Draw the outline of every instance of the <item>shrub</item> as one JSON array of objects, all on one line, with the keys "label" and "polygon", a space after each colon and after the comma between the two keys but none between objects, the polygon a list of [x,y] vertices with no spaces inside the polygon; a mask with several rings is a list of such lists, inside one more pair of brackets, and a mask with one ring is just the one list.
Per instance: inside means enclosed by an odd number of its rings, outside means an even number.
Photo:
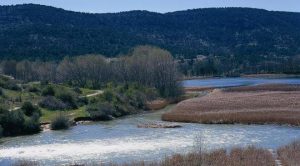
[{"label": "shrub", "polygon": [[61,115],[59,115],[53,119],[50,125],[51,129],[54,130],[61,130],[68,129],[70,127],[70,123],[69,119],[65,116],[60,114]]},{"label": "shrub", "polygon": [[105,101],[112,102],[114,97],[114,94],[112,89],[108,88],[109,89],[106,89],[102,95]]},{"label": "shrub", "polygon": [[16,91],[21,91],[22,90],[21,87],[17,85],[17,84],[13,82],[10,82],[6,84],[4,88]]},{"label": "shrub", "polygon": [[145,107],[146,102],[146,98],[145,94],[139,91],[135,91],[137,90],[133,91],[129,91],[129,93],[127,95],[129,101],[128,101],[130,105],[138,109],[144,109]]},{"label": "shrub", "polygon": [[45,86],[43,85],[48,85],[49,83],[50,82],[46,80],[42,80],[41,83],[41,85]]},{"label": "shrub", "polygon": [[27,134],[31,134],[39,132],[41,129],[40,130],[39,116],[35,114],[32,117],[28,118],[26,118],[24,125],[24,132]]},{"label": "shrub", "polygon": [[77,102],[79,106],[87,105],[89,102],[88,98],[86,97],[80,97],[80,99],[79,97]]},{"label": "shrub", "polygon": [[0,126],[0,139],[3,135],[3,129],[1,125]]},{"label": "shrub", "polygon": [[41,116],[41,112],[40,109],[36,106],[35,106],[30,102],[26,102],[22,105],[21,109],[24,113],[26,116],[32,116],[34,114],[39,115],[37,116]]},{"label": "shrub", "polygon": [[25,117],[23,112],[19,110],[15,111],[6,112],[2,120],[2,126],[4,131],[4,135],[15,136],[13,135],[18,135],[23,133],[23,129],[25,120]]},{"label": "shrub", "polygon": [[86,110],[90,115],[90,117],[94,120],[110,120],[112,119],[112,115],[115,111],[114,107],[108,103],[95,103],[95,104],[88,106]]},{"label": "shrub", "polygon": [[51,86],[47,86],[47,87],[43,89],[42,94],[44,96],[54,96],[55,95],[55,91],[53,87]]},{"label": "shrub", "polygon": [[46,96],[48,97],[44,97],[39,103],[39,106],[43,108],[46,108],[52,110],[64,110],[69,108],[66,104],[52,96]]},{"label": "shrub", "polygon": [[5,110],[7,109],[0,108],[0,124],[3,136],[12,136],[26,134],[31,134],[36,133],[40,131],[39,118],[40,117],[36,114],[34,114],[30,117],[26,117],[22,110],[11,111]]},{"label": "shrub", "polygon": [[31,86],[29,88],[28,86],[28,91],[34,93],[36,93],[40,91],[37,87]]},{"label": "shrub", "polygon": [[3,121],[5,116],[7,115],[8,111],[8,110],[2,107],[0,107],[0,123],[1,125]]},{"label": "shrub", "polygon": [[0,96],[3,96],[4,94],[3,90],[4,89],[0,88]]},{"label": "shrub", "polygon": [[67,91],[63,91],[59,93],[56,97],[62,101],[64,103],[70,108],[75,109],[77,108],[77,106],[75,98],[73,94]]},{"label": "shrub", "polygon": [[73,91],[78,94],[82,94],[82,92],[80,88],[79,87],[75,87],[74,89],[73,87]]}]

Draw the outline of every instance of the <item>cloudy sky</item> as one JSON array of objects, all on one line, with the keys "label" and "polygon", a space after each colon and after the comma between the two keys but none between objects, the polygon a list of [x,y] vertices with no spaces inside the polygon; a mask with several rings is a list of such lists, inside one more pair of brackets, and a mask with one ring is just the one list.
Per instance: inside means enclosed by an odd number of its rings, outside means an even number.
[{"label": "cloudy sky", "polygon": [[31,3],[40,4],[58,7],[63,8],[69,10],[86,12],[99,13],[112,12],[116,12],[134,10],[145,10],[159,12],[163,13],[166,12],[189,9],[197,8],[220,7],[248,7],[265,9],[270,10],[283,11],[287,11],[300,12],[300,0],[0,0],[0,5],[7,5],[27,3]]}]

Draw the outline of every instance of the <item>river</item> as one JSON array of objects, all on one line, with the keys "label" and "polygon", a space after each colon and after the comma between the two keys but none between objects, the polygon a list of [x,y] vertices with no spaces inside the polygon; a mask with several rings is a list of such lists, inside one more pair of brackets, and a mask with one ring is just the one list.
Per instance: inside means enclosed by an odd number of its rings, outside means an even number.
[{"label": "river", "polygon": [[[161,114],[172,109],[173,105],[159,111],[153,112],[146,112],[138,115],[134,115],[108,122],[97,122],[84,125],[73,126],[70,130],[62,131],[47,131],[34,135],[1,139],[0,150],[0,166],[9,165],[14,162],[20,160],[34,160],[44,165],[55,165],[75,163],[101,163],[115,162],[119,163],[130,162],[134,160],[141,160],[150,161],[164,158],[166,156],[177,153],[188,153],[200,147],[205,150],[210,150],[222,148],[243,147],[252,145],[270,149],[275,149],[292,141],[300,138],[300,128],[296,127],[272,125],[212,125],[198,124],[180,123],[183,128],[166,129],[138,128],[136,125],[147,122],[160,122]],[[206,79],[210,84],[192,79],[194,87],[195,81],[199,82],[203,86],[212,86],[215,82],[227,82],[226,85],[235,86],[241,85],[240,78],[231,78],[232,82],[222,79],[215,80],[213,79]],[[300,84],[300,79],[286,79],[285,83],[295,83]],[[185,86],[191,85],[191,82],[184,81]],[[239,85],[233,85],[236,79]],[[215,86],[221,87],[219,83],[216,83]],[[272,80],[267,83],[274,83]],[[242,84],[250,84],[248,82]]]}]

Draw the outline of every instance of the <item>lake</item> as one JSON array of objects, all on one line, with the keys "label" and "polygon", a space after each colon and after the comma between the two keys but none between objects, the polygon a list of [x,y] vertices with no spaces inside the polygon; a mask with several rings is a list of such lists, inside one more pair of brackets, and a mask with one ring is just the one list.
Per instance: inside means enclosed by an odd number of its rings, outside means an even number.
[{"label": "lake", "polygon": [[[135,160],[143,160],[148,161],[160,159],[176,153],[187,153],[193,151],[201,146],[205,150],[209,151],[215,149],[224,148],[229,149],[233,147],[243,147],[253,145],[260,147],[271,149],[275,149],[290,142],[300,138],[300,128],[296,127],[272,125],[213,125],[180,123],[182,128],[167,129],[139,128],[136,125],[147,122],[160,122],[161,114],[172,109],[173,105],[159,111],[130,116],[108,122],[99,122],[83,125],[74,126],[70,130],[62,131],[47,131],[34,135],[9,138],[5,138],[1,140],[0,149],[0,166],[9,165],[18,160],[34,160],[44,165],[52,165],[76,163],[102,163],[115,162],[120,163],[129,162]],[[279,79],[271,79],[235,78],[224,78],[220,79],[190,80],[184,82],[184,86],[209,86],[222,87],[248,85],[252,85],[264,83],[281,83],[300,84],[300,79],[293,78]]]},{"label": "lake", "polygon": [[182,81],[184,87],[195,87],[199,86],[208,87],[217,87],[221,88],[226,87],[241,86],[250,85],[269,84],[300,84],[300,78],[249,78],[237,77],[235,78],[216,78],[189,80]]}]

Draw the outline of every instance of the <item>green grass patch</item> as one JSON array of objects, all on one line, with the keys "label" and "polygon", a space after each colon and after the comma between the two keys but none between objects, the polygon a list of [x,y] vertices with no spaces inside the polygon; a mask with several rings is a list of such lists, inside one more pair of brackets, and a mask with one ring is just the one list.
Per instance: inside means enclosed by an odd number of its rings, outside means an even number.
[{"label": "green grass patch", "polygon": [[54,118],[60,114],[62,114],[69,117],[71,119],[73,119],[79,117],[87,117],[89,116],[88,112],[85,111],[85,106],[79,108],[78,109],[66,111],[53,111],[45,109],[41,109],[42,111],[42,115],[40,119],[40,120],[42,123],[51,122]]}]

